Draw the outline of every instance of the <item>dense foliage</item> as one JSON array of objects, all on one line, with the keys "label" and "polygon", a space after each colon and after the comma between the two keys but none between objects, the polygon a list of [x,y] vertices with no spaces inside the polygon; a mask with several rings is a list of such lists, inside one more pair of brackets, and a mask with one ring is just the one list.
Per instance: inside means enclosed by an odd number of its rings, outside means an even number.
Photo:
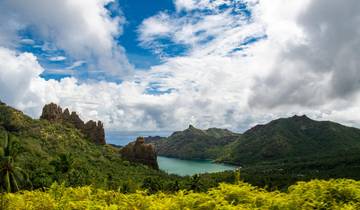
[{"label": "dense foliage", "polygon": [[286,160],[289,162],[302,160],[316,160],[334,158],[338,159],[345,158],[355,154],[360,153],[360,129],[345,126],[329,121],[316,121],[311,119],[306,116],[295,116],[288,118],[281,118],[264,125],[258,125],[245,132],[238,140],[227,146],[227,156],[218,158],[222,160],[242,165],[251,165],[255,163],[264,162]]},{"label": "dense foliage", "polygon": [[226,129],[211,128],[206,130],[197,129],[190,124],[189,128],[183,131],[174,132],[172,135],[166,138],[154,137],[147,138],[147,142],[154,144],[159,155],[170,157],[186,159],[215,159],[223,155],[224,147],[230,143],[236,140],[240,135],[232,132]]},{"label": "dense foliage", "polygon": [[300,182],[292,186],[285,192],[274,191],[270,192],[260,188],[254,187],[241,181],[237,185],[223,184],[204,193],[189,191],[179,191],[175,193],[166,193],[160,192],[150,195],[144,191],[139,191],[135,193],[126,194],[116,191],[99,189],[88,186],[73,188],[62,185],[54,184],[47,191],[23,191],[18,193],[2,195],[0,202],[2,209],[30,209],[109,209],[212,209],[321,209],[360,209],[360,182],[352,180],[340,179],[327,181],[315,180],[308,182]]},{"label": "dense foliage", "polygon": [[[21,112],[10,107],[0,103],[0,154],[1,160],[0,169],[0,192],[3,191],[22,189],[44,189],[50,187],[53,182],[63,183],[67,186],[73,187],[91,185],[98,188],[107,189],[119,189],[123,192],[135,192],[136,190],[147,189],[152,192],[163,191],[171,192],[180,189],[190,189],[194,182],[193,177],[181,177],[174,175],[169,175],[164,172],[152,169],[144,165],[132,163],[122,158],[119,152],[120,148],[109,145],[97,145],[93,143],[88,139],[78,130],[71,125],[58,123],[51,123],[45,120],[35,120],[28,117]],[[219,182],[234,182],[233,174],[213,177],[202,176],[197,183],[200,187],[196,187],[201,191],[217,186]],[[7,137],[11,138],[11,145],[16,145],[16,148],[12,146],[11,155],[5,154]],[[2,163],[6,163],[6,167],[3,167]],[[6,170],[12,173],[7,175]]]},{"label": "dense foliage", "polygon": [[299,180],[310,180],[316,178],[326,179],[333,178],[345,178],[360,179],[360,129],[348,127],[333,122],[325,121],[316,121],[304,116],[295,116],[288,118],[281,118],[264,125],[258,125],[252,128],[241,135],[232,133],[226,130],[216,129],[201,130],[191,127],[183,131],[176,132],[168,138],[150,139],[155,145],[160,155],[187,159],[198,158],[212,159],[216,161],[229,163],[242,166],[243,176],[246,181],[257,186],[267,187],[271,189],[283,189]]},{"label": "dense foliage", "polygon": [[[14,175],[7,176],[5,172],[0,172],[0,177],[4,176],[10,177],[10,181],[14,188],[26,189],[35,188],[33,189],[49,187],[55,180],[60,183],[65,182],[67,186],[76,186],[93,185],[99,187],[116,189],[119,187],[130,190],[139,189],[146,177],[152,177],[171,182],[179,178],[175,176],[170,176],[163,172],[150,169],[146,166],[138,164],[134,164],[122,159],[119,153],[119,149],[109,145],[102,146],[93,144],[92,142],[85,138],[83,134],[72,126],[58,123],[51,123],[45,120],[33,120],[22,113],[4,104],[0,104],[0,155],[4,160],[8,160],[6,166],[14,169]],[[3,151],[6,147],[5,143],[8,136],[11,137],[11,145],[17,145],[16,150],[16,162],[13,155],[6,155]],[[15,187],[15,175],[19,177],[18,169],[22,169],[28,176],[32,185],[18,180]],[[7,186],[1,187],[3,183],[1,183],[0,190],[6,190]],[[15,148],[11,151],[15,152]]]},{"label": "dense foliage", "polygon": [[197,129],[192,126],[185,130],[176,132],[166,138],[150,138],[149,142],[154,143],[159,154],[164,156],[188,159],[212,159],[217,161],[231,163],[236,165],[247,166],[262,163],[276,162],[281,161],[296,162],[312,160],[327,159],[334,157],[338,159],[347,157],[354,154],[360,153],[360,129],[344,126],[337,123],[326,121],[316,121],[311,119],[306,116],[293,116],[293,117],[274,120],[267,124],[263,125],[258,125],[250,129],[243,134],[237,134],[225,129],[221,129],[213,128],[206,130]]}]

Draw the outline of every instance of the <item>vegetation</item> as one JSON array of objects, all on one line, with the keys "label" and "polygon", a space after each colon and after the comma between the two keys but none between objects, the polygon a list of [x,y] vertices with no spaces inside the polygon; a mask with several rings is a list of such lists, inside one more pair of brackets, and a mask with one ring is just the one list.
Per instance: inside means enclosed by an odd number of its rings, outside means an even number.
[{"label": "vegetation", "polygon": [[[304,117],[297,117],[276,120],[266,125],[255,127],[242,135],[233,133],[227,130],[217,129],[200,130],[191,126],[183,132],[177,132],[167,139],[160,140],[163,147],[172,154],[178,146],[185,145],[174,156],[185,158],[210,158],[242,165],[240,182],[240,171],[230,171],[182,177],[155,170],[144,165],[129,162],[121,157],[120,148],[109,145],[96,145],[70,124],[52,123],[45,120],[33,120],[22,113],[4,104],[0,104],[0,188],[0,209],[183,209],[329,209],[359,209],[360,189],[359,181],[344,179],[335,180],[330,178],[346,178],[359,179],[360,173],[359,130],[328,122],[317,122]],[[296,183],[299,179],[310,181]],[[306,145],[311,146],[308,153]],[[159,141],[154,138],[148,141]],[[312,180],[318,178],[324,181]]]},{"label": "vegetation", "polygon": [[[285,189],[290,185],[300,180],[309,180],[319,178],[323,179],[338,178],[350,178],[358,180],[360,176],[360,130],[355,128],[347,127],[333,122],[323,121],[314,121],[305,116],[294,116],[294,117],[275,120],[267,124],[255,126],[241,135],[226,133],[222,135],[218,135],[214,134],[208,135],[207,130],[202,130],[192,127],[181,132],[176,132],[168,138],[157,139],[152,139],[160,155],[189,159],[196,158],[201,158],[212,159],[219,162],[224,162],[241,166],[242,174],[245,181],[257,186],[266,187],[269,189]],[[212,178],[220,177],[224,179],[227,176],[233,176],[231,171],[222,173],[214,174]],[[227,141],[230,135],[232,140]],[[207,142],[208,146],[204,146]]]},{"label": "vegetation", "polygon": [[[81,132],[70,125],[65,125],[58,123],[50,123],[45,120],[33,120],[22,113],[14,109],[3,104],[0,104],[0,142],[7,142],[6,135],[11,136],[11,142],[2,153],[2,164],[6,158],[8,164],[7,167],[2,167],[2,171],[6,170],[10,170],[15,173],[14,176],[10,175],[11,188],[16,190],[17,182],[14,181],[19,174],[16,170],[21,169],[27,173],[34,188],[45,188],[50,187],[53,182],[66,183],[67,186],[76,186],[91,185],[105,188],[107,187],[116,189],[121,186],[126,185],[131,180],[138,190],[146,177],[157,177],[171,181],[177,179],[160,171],[153,170],[143,165],[131,163],[122,159],[119,153],[119,149],[109,145],[99,146],[86,139]],[[17,152],[15,161],[15,145],[22,149]],[[31,185],[23,185],[22,189],[30,189]],[[5,189],[9,188],[2,182],[1,182]],[[8,173],[2,172],[2,178]]]},{"label": "vegetation", "polygon": [[227,146],[227,155],[218,158],[221,160],[242,165],[253,165],[261,162],[280,161],[286,160],[292,162],[305,159],[308,160],[316,160],[334,158],[338,159],[349,156],[360,152],[360,129],[348,127],[333,122],[325,121],[316,121],[304,116],[296,116],[289,118],[284,118],[275,120],[265,125],[258,125],[247,131],[236,141]]},{"label": "vegetation", "polygon": [[156,149],[159,155],[170,157],[186,159],[215,159],[220,156],[224,155],[224,146],[236,140],[240,135],[225,129],[212,128],[205,130],[198,129],[190,125],[188,129],[182,131],[174,132],[169,138],[153,137],[147,138],[147,143],[153,143],[156,147]]},{"label": "vegetation", "polygon": [[154,209],[355,209],[360,209],[360,181],[342,179],[325,181],[321,180],[315,180],[308,182],[300,182],[288,188],[287,192],[272,191],[272,192],[252,186],[240,181],[237,185],[227,184],[220,184],[217,188],[210,189],[206,192],[180,191],[173,193],[166,193],[160,192],[150,195],[145,191],[137,191],[136,193],[124,194],[119,191],[98,189],[90,186],[72,188],[54,183],[48,190],[24,191],[13,194],[5,194],[2,199],[3,209],[50,209]]},{"label": "vegetation", "polygon": [[24,170],[19,167],[15,165],[15,162],[19,148],[17,143],[12,141],[11,141],[10,137],[6,133],[3,145],[0,149],[0,192],[15,192],[19,190],[20,182],[19,184],[20,181],[25,182],[29,182],[28,177]]},{"label": "vegetation", "polygon": [[[11,160],[7,166],[1,168],[2,171],[11,169],[10,184],[11,191],[16,191],[19,189],[40,189],[44,190],[50,187],[54,182],[63,183],[67,186],[84,186],[91,185],[98,188],[119,190],[126,193],[135,192],[136,190],[147,189],[152,192],[163,191],[171,192],[180,189],[189,189],[192,181],[192,177],[181,177],[174,175],[169,175],[164,172],[152,169],[147,166],[130,162],[122,158],[119,152],[121,148],[116,147],[109,145],[97,145],[85,137],[80,131],[69,124],[51,123],[45,120],[34,120],[20,112],[4,104],[0,104],[0,142],[7,142],[7,136],[11,137],[11,144],[8,144],[12,155],[5,154],[1,148],[0,153],[2,160]],[[217,177],[216,180],[201,178],[202,191],[217,186],[219,181],[226,182],[233,182],[233,179],[229,179],[224,175],[224,179]],[[3,191],[7,191],[8,187],[5,181],[1,181]],[[1,178],[6,179],[3,175],[7,172],[1,172]]]}]

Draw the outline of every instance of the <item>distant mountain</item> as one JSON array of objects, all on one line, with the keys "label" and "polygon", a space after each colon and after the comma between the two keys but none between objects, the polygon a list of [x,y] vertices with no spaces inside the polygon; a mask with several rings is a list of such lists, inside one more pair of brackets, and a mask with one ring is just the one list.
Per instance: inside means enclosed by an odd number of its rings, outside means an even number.
[{"label": "distant mountain", "polygon": [[360,129],[344,126],[340,124],[328,121],[316,121],[304,116],[295,116],[288,118],[283,118],[272,121],[265,125],[258,125],[245,132],[242,136],[235,141],[227,146],[229,152],[219,159],[224,161],[242,165],[283,159],[289,161],[303,159],[315,159],[333,157],[339,157],[346,154],[348,155],[357,153],[360,154]]},{"label": "distant mountain", "polygon": [[174,132],[172,135],[166,138],[162,137],[147,137],[145,142],[154,144],[159,155],[178,158],[189,159],[214,159],[218,157],[223,155],[224,146],[229,144],[233,142],[240,137],[240,134],[234,133],[226,129],[211,128],[206,130],[198,129],[191,125],[186,129],[187,130]]},{"label": "distant mountain", "polygon": [[360,129],[344,126],[340,124],[328,121],[316,121],[311,119],[304,115],[278,119],[264,125],[258,125],[250,129],[243,134],[237,134],[225,129],[211,128],[207,130],[201,130],[191,126],[186,130],[173,133],[169,138],[155,138],[147,140],[154,144],[159,155],[188,159],[208,159],[240,165],[258,164],[264,162],[283,160],[285,161],[326,158],[331,157],[339,157],[346,154],[360,154]]}]

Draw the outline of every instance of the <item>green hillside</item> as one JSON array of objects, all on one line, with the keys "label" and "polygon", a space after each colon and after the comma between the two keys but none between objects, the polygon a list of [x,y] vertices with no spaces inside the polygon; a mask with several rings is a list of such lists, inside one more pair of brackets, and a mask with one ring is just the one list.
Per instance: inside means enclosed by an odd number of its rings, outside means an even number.
[{"label": "green hillside", "polygon": [[[292,116],[294,117],[278,119],[264,125],[258,125],[250,129],[243,134],[234,134],[229,131],[210,134],[208,131],[224,131],[220,129],[201,130],[191,127],[181,132],[176,132],[168,138],[155,138],[151,140],[155,145],[159,154],[171,157],[178,157],[186,159],[199,158],[211,159],[218,162],[222,162],[241,166],[242,176],[246,182],[259,186],[266,186],[272,189],[283,189],[299,180],[310,180],[316,178],[326,179],[333,178],[345,178],[360,179],[360,129],[353,128],[344,126],[337,123],[326,121],[316,121],[304,116]],[[224,172],[217,175],[220,177],[227,176],[229,172]]]},{"label": "green hillside", "polygon": [[83,135],[80,131],[69,124],[51,123],[46,120],[34,120],[20,112],[2,103],[0,105],[0,142],[0,146],[3,146],[4,139],[7,133],[11,141],[16,143],[18,152],[15,164],[26,171],[30,179],[32,186],[25,184],[21,187],[32,188],[44,188],[48,187],[55,181],[60,182],[64,182],[68,185],[73,186],[91,185],[102,187],[115,189],[122,188],[126,191],[132,187],[135,189],[140,187],[145,179],[149,177],[160,178],[166,182],[172,182],[179,179],[173,176],[170,176],[160,171],[154,170],[146,166],[132,163],[122,159],[119,153],[119,148],[108,145],[97,145],[93,143]]},{"label": "green hillside", "polygon": [[221,157],[222,160],[242,165],[247,165],[267,161],[271,161],[284,159],[288,161],[305,159],[310,160],[317,160],[321,158],[326,158],[347,156],[360,153],[360,129],[348,127],[329,121],[316,121],[304,116],[294,116],[290,118],[284,118],[275,120],[265,125],[258,125],[245,132],[241,137],[231,144],[227,145],[228,152],[226,156]]},{"label": "green hillside", "polygon": [[183,131],[174,132],[172,135],[166,138],[148,138],[146,142],[155,144],[157,153],[160,155],[165,156],[186,159],[214,159],[222,155],[224,150],[224,146],[232,142],[240,136],[240,135],[232,132],[226,129],[211,128],[206,130],[197,129],[190,124],[189,128]]}]

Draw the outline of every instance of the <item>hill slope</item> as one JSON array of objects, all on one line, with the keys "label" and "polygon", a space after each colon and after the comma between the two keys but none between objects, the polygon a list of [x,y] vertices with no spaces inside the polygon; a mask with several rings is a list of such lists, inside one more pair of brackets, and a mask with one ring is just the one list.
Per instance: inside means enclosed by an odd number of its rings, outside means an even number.
[{"label": "hill slope", "polygon": [[152,143],[155,145],[157,153],[164,156],[180,158],[187,159],[213,159],[221,155],[224,150],[224,146],[232,142],[240,136],[240,135],[225,129],[212,128],[205,130],[201,130],[194,127],[191,124],[187,130],[175,132],[170,136],[166,138],[157,137],[159,138],[151,137],[147,138],[146,141],[148,143]]},{"label": "hill slope", "polygon": [[159,155],[188,159],[212,159],[221,162],[225,162],[240,165],[251,165],[276,161],[283,161],[287,162],[305,160],[316,160],[324,158],[335,158],[340,159],[344,156],[348,156],[360,154],[360,129],[344,126],[340,124],[328,121],[316,121],[311,119],[306,116],[295,116],[288,118],[281,118],[264,125],[258,125],[250,129],[243,134],[237,134],[227,130],[213,128],[206,130],[197,129],[192,126],[185,130],[173,133],[170,137],[164,138],[149,138],[147,141],[155,145]]},{"label": "hill slope", "polygon": [[98,145],[69,123],[56,123],[45,120],[35,120],[25,115],[21,112],[0,102],[0,145],[5,136],[5,132],[9,134],[11,140],[17,142],[19,149],[16,165],[19,166],[27,172],[34,188],[41,188],[50,186],[54,181],[63,182],[71,186],[86,185],[90,185],[105,187],[110,187],[114,189],[124,186],[135,185],[140,186],[146,177],[161,177],[164,181],[174,178],[160,171],[154,170],[146,166],[129,162],[121,158],[119,151],[121,149],[108,145]]},{"label": "hill slope", "polygon": [[251,164],[266,161],[270,161],[284,159],[288,161],[300,159],[315,159],[333,157],[339,157],[353,154],[360,153],[360,129],[348,127],[329,121],[316,121],[311,119],[306,116],[295,116],[288,118],[284,118],[275,120],[265,125],[258,125],[245,132],[241,137],[231,144],[227,145],[228,154],[220,158],[221,160],[238,164]]}]

